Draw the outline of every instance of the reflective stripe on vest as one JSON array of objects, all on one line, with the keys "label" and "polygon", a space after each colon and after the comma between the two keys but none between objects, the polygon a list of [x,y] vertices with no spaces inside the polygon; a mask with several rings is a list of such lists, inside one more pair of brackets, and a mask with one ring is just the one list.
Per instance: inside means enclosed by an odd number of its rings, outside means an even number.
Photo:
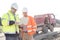
[{"label": "reflective stripe on vest", "polygon": [[27,25],[27,28],[31,28],[32,26],[33,25],[29,25],[28,27]]},{"label": "reflective stripe on vest", "polygon": [[10,21],[10,16],[7,12],[8,17],[8,21]]},{"label": "reflective stripe on vest", "polygon": [[6,34],[16,34],[16,32],[3,32]]},{"label": "reflective stripe on vest", "polygon": [[33,29],[33,31],[36,31],[36,29]]},{"label": "reflective stripe on vest", "polygon": [[32,25],[29,25],[27,26],[28,32],[32,32],[33,30],[32,29]]},{"label": "reflective stripe on vest", "polygon": [[32,32],[32,30],[28,30],[28,32]]}]

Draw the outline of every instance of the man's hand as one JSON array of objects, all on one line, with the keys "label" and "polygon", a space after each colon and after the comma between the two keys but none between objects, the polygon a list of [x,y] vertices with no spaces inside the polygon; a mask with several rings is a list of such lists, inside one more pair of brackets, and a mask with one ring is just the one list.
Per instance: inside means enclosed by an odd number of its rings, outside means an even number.
[{"label": "man's hand", "polygon": [[15,22],[16,25],[20,25],[20,22]]},{"label": "man's hand", "polygon": [[15,21],[11,20],[9,21],[9,25],[11,25],[15,24]]},{"label": "man's hand", "polygon": [[26,33],[28,32],[26,31],[22,31]]},{"label": "man's hand", "polygon": [[19,26],[23,27],[27,25],[22,24]]}]

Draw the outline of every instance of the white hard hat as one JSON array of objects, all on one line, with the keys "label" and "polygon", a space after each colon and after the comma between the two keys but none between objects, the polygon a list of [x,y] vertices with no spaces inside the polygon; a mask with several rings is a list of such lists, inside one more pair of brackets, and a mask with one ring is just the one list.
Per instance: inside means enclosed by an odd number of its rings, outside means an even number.
[{"label": "white hard hat", "polygon": [[28,11],[27,8],[23,8],[22,12],[27,12]]},{"label": "white hard hat", "polygon": [[18,7],[17,3],[13,3],[11,6],[12,8],[17,9],[18,9]]}]

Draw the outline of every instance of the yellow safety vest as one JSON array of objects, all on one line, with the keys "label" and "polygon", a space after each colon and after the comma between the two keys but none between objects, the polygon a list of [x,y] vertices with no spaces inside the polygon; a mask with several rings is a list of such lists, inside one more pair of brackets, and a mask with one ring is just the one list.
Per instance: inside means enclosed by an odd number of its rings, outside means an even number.
[{"label": "yellow safety vest", "polygon": [[18,15],[15,15],[16,20],[15,20],[13,15],[10,10],[9,12],[3,15],[2,18],[3,18],[2,23],[3,25],[2,30],[4,33],[11,34],[15,34],[17,30],[18,34],[19,33],[19,29],[18,25],[12,24],[14,25],[9,26],[9,20],[18,21],[19,22],[20,21]]}]

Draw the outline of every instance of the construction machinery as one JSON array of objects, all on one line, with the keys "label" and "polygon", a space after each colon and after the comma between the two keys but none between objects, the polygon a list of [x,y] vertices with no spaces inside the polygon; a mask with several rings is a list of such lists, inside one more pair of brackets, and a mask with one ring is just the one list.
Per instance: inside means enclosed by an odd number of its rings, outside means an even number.
[{"label": "construction machinery", "polygon": [[53,13],[49,13],[47,14],[39,15],[35,15],[34,18],[36,22],[38,29],[37,28],[37,33],[40,31],[42,31],[44,24],[45,18],[48,17],[49,19],[48,18],[49,22],[49,23],[48,27],[50,24],[50,30],[51,28],[53,32],[53,29],[56,25],[55,15]]}]

